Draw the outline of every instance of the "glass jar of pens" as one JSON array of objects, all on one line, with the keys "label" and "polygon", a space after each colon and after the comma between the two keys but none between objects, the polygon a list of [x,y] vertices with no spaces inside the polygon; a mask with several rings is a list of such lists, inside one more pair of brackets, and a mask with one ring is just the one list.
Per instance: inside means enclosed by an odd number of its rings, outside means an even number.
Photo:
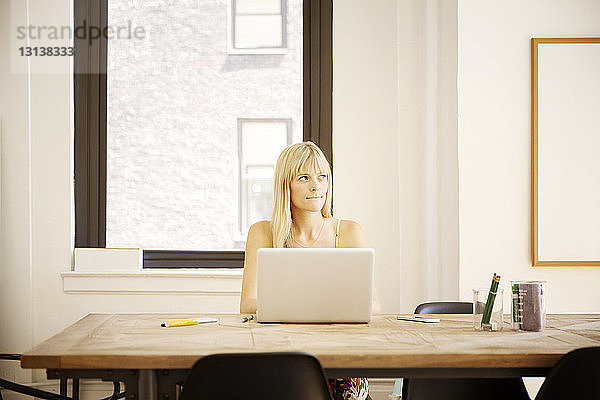
[{"label": "glass jar of pens", "polygon": [[500,276],[494,273],[490,289],[473,289],[473,325],[476,330],[494,331],[498,331],[502,329],[503,321],[503,289],[499,289]]}]

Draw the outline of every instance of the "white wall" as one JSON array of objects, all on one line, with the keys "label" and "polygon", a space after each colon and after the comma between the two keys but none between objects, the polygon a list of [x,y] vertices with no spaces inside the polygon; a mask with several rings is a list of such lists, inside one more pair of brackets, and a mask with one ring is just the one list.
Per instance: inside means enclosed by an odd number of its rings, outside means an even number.
[{"label": "white wall", "polygon": [[[18,56],[18,46],[14,46],[10,39],[9,30],[11,20],[18,24],[26,25],[27,13],[24,1],[21,7],[10,7],[12,2],[4,1],[0,3],[0,152],[1,192],[0,235],[0,316],[4,322],[0,324],[0,352],[16,352],[28,350],[32,343],[32,304],[30,239],[30,166],[28,162],[30,145],[28,117],[28,95],[27,60]],[[0,362],[0,377],[26,379],[31,375],[14,367],[15,362]],[[15,73],[11,74],[11,67],[15,68]]]},{"label": "white wall", "polygon": [[456,300],[458,296],[458,219],[457,94],[456,78],[457,66],[457,2],[450,0],[404,0],[398,2],[398,55],[399,59],[398,112],[399,128],[398,133],[400,148],[399,161],[400,179],[400,219],[401,233],[399,239],[401,255],[400,312],[412,312],[418,303],[430,300]]},{"label": "white wall", "polygon": [[[548,309],[552,312],[599,312],[600,293],[596,288],[600,278],[600,268],[531,268],[530,143],[530,37],[579,37],[600,35],[600,2],[595,0],[555,1],[538,0],[525,2],[516,0],[497,2],[473,0],[461,0],[459,4],[459,130],[460,200],[460,296],[466,300],[471,299],[471,288],[487,286],[494,271],[502,275],[503,285],[507,289],[511,279],[542,279],[548,281]],[[505,292],[505,312],[509,298]]]},{"label": "white wall", "polygon": [[396,8],[392,2],[372,2],[367,6],[360,0],[344,1],[334,3],[334,146],[333,150],[334,168],[334,212],[338,217],[356,220],[362,225],[367,237],[367,245],[376,249],[376,286],[384,311],[396,308],[399,303],[400,275],[399,226],[399,195],[397,98]]},{"label": "white wall", "polygon": [[456,72],[457,68],[457,2],[452,0],[410,0],[366,2],[346,0],[334,3],[334,125],[335,211],[338,216],[354,219],[361,223],[366,233],[368,244],[376,249],[376,285],[381,298],[383,312],[412,312],[418,303],[428,300],[454,300],[458,298],[458,189]]}]

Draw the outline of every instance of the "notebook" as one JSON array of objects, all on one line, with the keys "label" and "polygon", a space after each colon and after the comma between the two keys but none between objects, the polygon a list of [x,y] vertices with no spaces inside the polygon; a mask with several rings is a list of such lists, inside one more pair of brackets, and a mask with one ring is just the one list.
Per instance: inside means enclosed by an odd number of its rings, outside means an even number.
[{"label": "notebook", "polygon": [[365,323],[370,321],[372,313],[372,302],[374,263],[374,250],[369,248],[260,248],[257,253],[257,322],[324,323]]}]

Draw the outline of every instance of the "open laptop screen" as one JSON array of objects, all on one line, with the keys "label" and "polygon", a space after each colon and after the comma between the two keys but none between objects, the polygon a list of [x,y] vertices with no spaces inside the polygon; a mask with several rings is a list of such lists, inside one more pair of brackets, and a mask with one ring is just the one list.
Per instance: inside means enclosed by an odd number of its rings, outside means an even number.
[{"label": "open laptop screen", "polygon": [[370,248],[260,248],[257,254],[257,322],[317,322],[321,323],[342,322],[370,322],[372,311],[374,260],[374,250]]}]

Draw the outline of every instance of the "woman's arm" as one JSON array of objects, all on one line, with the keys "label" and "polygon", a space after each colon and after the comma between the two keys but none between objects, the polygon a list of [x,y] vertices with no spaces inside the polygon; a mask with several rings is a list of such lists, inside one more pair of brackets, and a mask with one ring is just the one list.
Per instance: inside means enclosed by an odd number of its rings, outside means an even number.
[{"label": "woman's arm", "polygon": [[[345,226],[343,232],[340,236],[340,247],[357,248],[363,248],[367,247],[365,234],[361,226],[357,222],[350,220],[345,220],[341,223]],[[375,286],[374,284],[373,289],[373,314],[378,314],[381,312],[381,308]],[[343,229],[341,225],[339,229]]]},{"label": "woman's arm", "polygon": [[257,252],[259,248],[272,247],[272,235],[269,221],[260,221],[254,224],[249,228],[248,237],[246,243],[243,277],[241,294],[240,309],[240,313],[245,314],[252,314],[256,313],[257,301]]}]

